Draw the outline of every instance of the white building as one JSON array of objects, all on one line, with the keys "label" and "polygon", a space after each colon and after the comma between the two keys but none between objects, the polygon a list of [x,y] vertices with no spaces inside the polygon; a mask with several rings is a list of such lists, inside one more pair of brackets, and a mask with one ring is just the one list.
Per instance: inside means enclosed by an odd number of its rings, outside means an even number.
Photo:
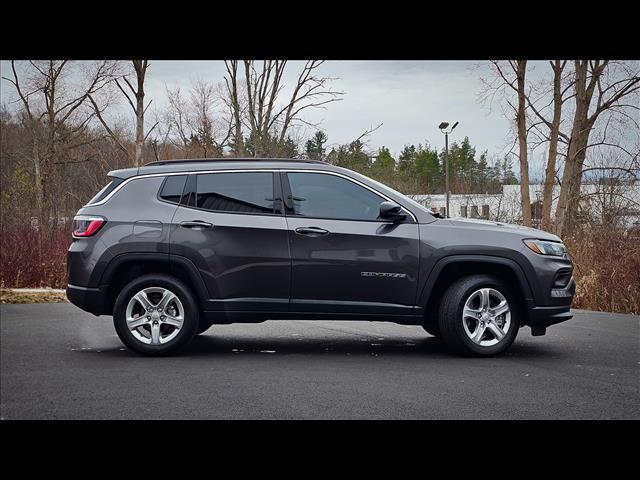
[{"label": "white building", "polygon": [[[636,225],[640,226],[640,181],[629,184],[618,184],[605,182],[598,184],[583,184],[581,188],[581,206],[592,214],[596,218],[603,218],[608,212],[612,212],[621,219],[623,225],[627,228]],[[520,185],[503,185],[501,194],[450,194],[450,217],[460,217],[481,218],[512,223],[521,223],[521,205]],[[435,209],[443,215],[445,211],[446,200],[444,194],[425,195],[407,195],[429,209]],[[529,186],[530,199],[532,206],[532,214],[535,224],[540,220],[543,195],[543,184],[534,184]],[[560,190],[559,186],[555,185],[553,190],[552,215],[554,215]]]}]

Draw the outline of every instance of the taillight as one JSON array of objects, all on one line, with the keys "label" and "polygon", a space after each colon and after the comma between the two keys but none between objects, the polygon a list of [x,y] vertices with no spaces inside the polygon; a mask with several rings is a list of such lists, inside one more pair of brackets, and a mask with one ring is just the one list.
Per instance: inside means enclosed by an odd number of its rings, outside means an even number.
[{"label": "taillight", "polygon": [[106,219],[101,217],[91,216],[87,216],[79,215],[74,218],[73,233],[73,237],[79,238],[88,237],[93,235],[106,223]]}]

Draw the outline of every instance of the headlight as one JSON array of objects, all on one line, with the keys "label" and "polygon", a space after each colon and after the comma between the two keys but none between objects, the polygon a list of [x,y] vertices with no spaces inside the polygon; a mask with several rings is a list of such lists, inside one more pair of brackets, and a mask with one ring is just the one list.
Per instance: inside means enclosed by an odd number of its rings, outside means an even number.
[{"label": "headlight", "polygon": [[542,255],[563,256],[566,254],[566,248],[562,243],[547,241],[532,239],[526,239],[528,240],[523,240],[526,246],[534,252]]}]

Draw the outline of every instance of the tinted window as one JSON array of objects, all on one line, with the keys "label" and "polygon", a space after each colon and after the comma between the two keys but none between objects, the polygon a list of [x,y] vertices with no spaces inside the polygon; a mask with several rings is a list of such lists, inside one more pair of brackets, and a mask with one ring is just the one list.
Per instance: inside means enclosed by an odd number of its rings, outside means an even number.
[{"label": "tinted window", "polygon": [[186,178],[186,175],[180,175],[176,176],[168,176],[164,182],[162,189],[160,193],[160,198],[166,201],[174,203],[180,203],[181,198]]},{"label": "tinted window", "polygon": [[362,220],[376,220],[379,215],[380,204],[385,199],[371,191],[349,180],[333,175],[309,173],[287,173],[292,192],[294,211],[295,215],[320,218]]},{"label": "tinted window", "polygon": [[274,212],[273,189],[273,178],[271,172],[263,173],[221,173],[197,175],[196,190],[196,206],[207,210],[227,212],[252,213],[270,214]]},{"label": "tinted window", "polygon": [[102,200],[112,192],[117,186],[121,184],[124,180],[120,178],[113,178],[110,182],[97,193],[88,203],[89,204],[96,203]]}]

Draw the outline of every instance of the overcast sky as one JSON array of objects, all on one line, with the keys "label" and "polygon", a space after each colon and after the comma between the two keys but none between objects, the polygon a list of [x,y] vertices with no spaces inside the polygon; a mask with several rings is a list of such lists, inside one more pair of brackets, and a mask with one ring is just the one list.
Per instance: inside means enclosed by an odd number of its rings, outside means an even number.
[{"label": "overcast sky", "polygon": [[[444,139],[437,127],[441,121],[461,122],[449,140],[456,141],[467,135],[480,152],[488,149],[490,158],[504,152],[509,125],[496,104],[492,110],[476,101],[481,88],[479,73],[472,68],[477,62],[455,61],[327,61],[318,70],[319,74],[338,78],[332,82],[333,89],[346,92],[342,100],[328,105],[326,110],[307,110],[304,119],[313,122],[321,122],[320,126],[328,135],[330,145],[349,142],[369,128],[382,123],[382,127],[368,137],[368,146],[376,149],[384,144],[396,156],[405,145],[429,142],[433,146],[442,146]],[[166,87],[182,86],[187,91],[192,80],[201,79],[214,82],[222,82],[225,71],[223,61],[179,61],[157,60],[150,63],[147,80],[147,94],[156,110],[166,104]],[[293,84],[303,62],[291,61],[287,66],[284,82],[288,85]],[[2,80],[1,100],[4,104],[14,97],[13,87]],[[9,62],[4,60],[0,64],[4,76],[10,75]],[[307,128],[306,136],[313,135],[313,129]]]},{"label": "overcast sky", "polygon": [[[476,73],[470,70],[474,62],[446,61],[327,61],[318,69],[320,74],[337,78],[332,83],[333,89],[346,92],[342,100],[328,105],[326,109],[307,110],[304,119],[313,122],[321,122],[320,126],[328,135],[330,144],[345,143],[357,137],[365,130],[383,123],[382,127],[368,137],[370,147],[388,146],[393,154],[398,154],[404,145],[428,141],[435,146],[443,143],[443,137],[437,128],[441,121],[460,122],[452,138],[468,136],[479,149],[497,153],[503,147],[509,124],[496,109],[490,114],[488,109],[477,103],[477,95],[481,87]],[[224,74],[224,63],[215,61],[154,61],[150,67],[149,80],[149,92],[152,97],[162,99],[166,86],[181,84],[187,88],[191,80],[198,78],[222,81]],[[287,85],[293,84],[303,62],[290,61],[285,80]],[[309,136],[314,132],[308,128]]]}]

